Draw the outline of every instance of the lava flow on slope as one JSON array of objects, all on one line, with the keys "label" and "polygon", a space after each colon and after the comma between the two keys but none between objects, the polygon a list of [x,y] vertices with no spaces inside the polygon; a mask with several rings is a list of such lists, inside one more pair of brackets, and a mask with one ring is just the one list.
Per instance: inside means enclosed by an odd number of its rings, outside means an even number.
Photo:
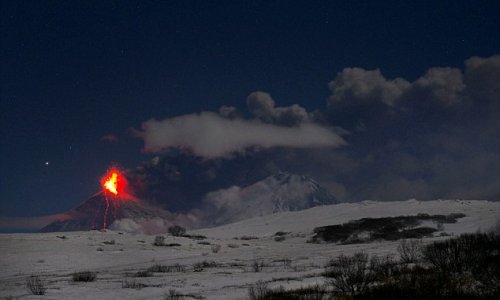
[{"label": "lava flow on slope", "polygon": [[123,201],[134,201],[134,198],[129,195],[126,191],[127,185],[127,181],[126,179],[117,168],[110,168],[107,172],[101,179],[101,183],[103,190],[104,197],[106,202],[105,210],[103,216],[103,228],[101,229],[106,229],[110,205],[112,206],[114,211]]}]

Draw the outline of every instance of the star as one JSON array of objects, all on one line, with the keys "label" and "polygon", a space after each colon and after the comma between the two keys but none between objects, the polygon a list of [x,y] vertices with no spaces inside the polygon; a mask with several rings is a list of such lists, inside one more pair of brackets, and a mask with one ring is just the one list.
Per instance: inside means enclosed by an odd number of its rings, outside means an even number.
[{"label": "star", "polygon": [[47,166],[51,165],[50,164],[50,161],[46,161],[44,164]]}]

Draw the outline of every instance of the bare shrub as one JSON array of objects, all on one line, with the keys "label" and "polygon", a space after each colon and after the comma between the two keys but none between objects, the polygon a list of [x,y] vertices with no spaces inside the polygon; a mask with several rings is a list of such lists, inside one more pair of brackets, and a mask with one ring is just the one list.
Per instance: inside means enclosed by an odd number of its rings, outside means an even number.
[{"label": "bare shrub", "polygon": [[214,261],[209,261],[205,260],[203,261],[194,263],[193,266],[193,271],[196,272],[200,272],[204,270],[206,268],[213,268],[221,266]]},{"label": "bare shrub", "polygon": [[241,236],[240,239],[243,240],[253,240],[258,239],[258,237],[252,236]]},{"label": "bare shrub", "polygon": [[374,280],[373,275],[369,268],[368,259],[368,255],[359,251],[352,256],[346,256],[342,254],[338,257],[329,261],[326,267],[325,276],[329,278],[330,284],[337,290],[352,296],[362,293],[366,291],[370,283]]},{"label": "bare shrub", "polygon": [[370,260],[369,272],[371,272],[370,278],[373,280],[382,281],[382,282],[394,277],[394,276],[399,270],[398,266],[399,266],[398,262],[394,258],[394,254],[388,254],[384,256],[372,256]]},{"label": "bare shrub", "polygon": [[178,264],[169,265],[155,264],[147,269],[146,272],[155,273],[163,273],[180,272],[184,272],[185,270],[185,266]]},{"label": "bare shrub", "polygon": [[122,282],[122,288],[143,289],[141,288],[147,287],[147,285],[139,282],[135,280],[126,280]]},{"label": "bare shrub", "polygon": [[274,241],[279,242],[281,242],[285,240],[287,238],[283,235],[281,236],[276,236],[274,237]]},{"label": "bare shrub", "polygon": [[151,271],[147,270],[143,271],[139,271],[137,272],[132,276],[137,277],[152,277],[153,275],[153,273]]},{"label": "bare shrub", "polygon": [[72,280],[75,282],[90,282],[95,281],[95,280],[97,277],[97,273],[95,272],[88,271],[85,271],[81,272],[76,272],[72,274]]},{"label": "bare shrub", "polygon": [[175,225],[168,228],[168,232],[173,236],[181,236],[185,234],[186,233],[186,229],[178,225]]},{"label": "bare shrub", "polygon": [[153,244],[155,246],[164,246],[165,244],[165,237],[163,236],[155,236]]},{"label": "bare shrub", "polygon": [[258,299],[259,300],[278,300],[282,299],[299,300],[322,300],[326,297],[328,293],[326,287],[323,285],[315,285],[307,287],[303,287],[292,289],[287,290],[282,286],[277,287],[279,288],[269,289],[266,283],[262,281],[258,281],[258,282],[251,286],[249,288],[248,292],[250,300]]},{"label": "bare shrub", "polygon": [[292,260],[289,258],[282,258],[284,259],[279,259],[272,261],[278,263],[282,263],[284,268],[289,267],[291,267],[292,263]]},{"label": "bare shrub", "polygon": [[443,222],[437,222],[437,230],[440,231],[444,231],[445,227],[444,229],[444,225]]},{"label": "bare shrub", "polygon": [[44,295],[47,289],[44,283],[39,277],[40,276],[32,275],[27,280],[27,286],[33,295]]},{"label": "bare shrub", "polygon": [[202,272],[204,269],[203,264],[200,262],[196,262],[198,263],[194,263],[193,266],[193,271],[196,272]]},{"label": "bare shrub", "polygon": [[169,289],[168,293],[166,294],[165,295],[164,300],[178,300],[184,298],[184,296],[180,293],[178,292],[174,289]]},{"label": "bare shrub", "polygon": [[221,249],[221,245],[217,244],[213,244],[211,247],[211,249],[213,253],[218,253],[220,250]]},{"label": "bare shrub", "polygon": [[263,261],[262,260],[258,261],[260,260],[255,260],[252,264],[252,268],[254,272],[260,272],[263,268],[265,265]]},{"label": "bare shrub", "polygon": [[249,287],[248,292],[250,300],[263,300],[268,299],[268,295],[270,292],[266,283],[260,280],[253,285]]},{"label": "bare shrub", "polygon": [[403,239],[400,243],[397,248],[397,252],[399,253],[401,262],[405,264],[417,263],[421,261],[422,257],[421,252],[422,254],[422,250],[423,244],[421,240],[409,240]]},{"label": "bare shrub", "polygon": [[496,295],[500,294],[500,260],[498,259],[500,251],[500,236],[492,234],[477,233],[475,234],[463,234],[456,238],[432,243],[423,248],[423,256],[425,261],[439,274],[443,274],[450,278],[447,283],[448,287],[445,288],[449,291],[463,291],[478,290],[485,295]]},{"label": "bare shrub", "polygon": [[[452,239],[437,241],[418,248],[422,256],[421,262],[416,264],[399,264],[390,257],[372,257],[369,267],[365,266],[357,267],[355,263],[340,259],[335,260],[336,269],[332,270],[327,268],[326,276],[334,279],[333,283],[339,286],[342,282],[346,287],[348,281],[355,282],[360,282],[359,278],[368,278],[360,281],[368,288],[337,288],[342,299],[353,297],[357,299],[497,299],[500,292],[500,261],[497,256],[500,251],[500,235],[477,233],[475,234],[464,234]],[[343,263],[352,267],[339,268]],[[364,270],[364,272],[352,272],[353,269]],[[351,272],[357,276],[350,276]]]}]

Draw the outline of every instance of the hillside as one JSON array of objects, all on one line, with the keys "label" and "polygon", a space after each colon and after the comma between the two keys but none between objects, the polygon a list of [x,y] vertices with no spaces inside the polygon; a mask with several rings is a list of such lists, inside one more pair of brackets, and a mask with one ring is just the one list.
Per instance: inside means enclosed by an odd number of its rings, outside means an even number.
[{"label": "hillside", "polygon": [[[189,233],[207,236],[203,241],[182,237],[166,237],[165,244],[174,244],[170,247],[152,246],[154,236],[111,231],[103,232],[96,231],[28,234],[0,234],[0,297],[11,296],[22,299],[35,299],[26,289],[26,279],[31,275],[38,275],[47,286],[46,299],[162,299],[171,289],[195,299],[247,299],[248,287],[261,279],[271,287],[283,286],[287,288],[306,286],[324,282],[322,275],[326,261],[343,253],[349,254],[362,250],[370,254],[397,253],[398,241],[379,241],[357,244],[309,243],[314,227],[338,224],[362,218],[407,215],[415,215],[419,213],[438,214],[462,213],[466,215],[452,224],[444,224],[443,232],[450,235],[491,229],[498,221],[500,206],[499,202],[450,200],[421,202],[414,200],[409,201],[348,203],[317,207],[301,211],[278,213],[213,228],[197,230]],[[86,270],[97,272],[97,279],[93,282],[72,282],[71,273]],[[145,277],[137,277],[137,272],[146,270],[156,264],[171,266],[168,273],[154,272]],[[424,243],[449,238],[443,235],[424,239]],[[275,234],[280,231],[283,238],[278,240]]]}]

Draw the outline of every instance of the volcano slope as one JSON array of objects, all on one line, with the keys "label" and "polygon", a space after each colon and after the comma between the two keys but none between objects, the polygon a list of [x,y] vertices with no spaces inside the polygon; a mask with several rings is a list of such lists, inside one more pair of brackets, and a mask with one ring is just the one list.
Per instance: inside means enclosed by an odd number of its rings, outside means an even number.
[{"label": "volcano slope", "polygon": [[109,195],[103,192],[99,192],[74,209],[64,213],[66,218],[62,220],[53,222],[42,228],[40,232],[52,232],[75,231],[96,230],[105,229],[112,224],[115,220],[126,219],[142,219],[147,220],[159,218],[163,219],[167,219],[171,218],[171,214],[162,209],[151,205],[144,201],[129,199],[122,199]]},{"label": "volcano slope", "polygon": [[[175,299],[175,295],[183,294],[186,299],[249,299],[249,288],[258,283],[272,289],[282,285],[286,290],[328,282],[323,275],[327,261],[342,254],[350,254],[360,251],[373,255],[397,254],[398,240],[381,240],[347,243],[311,243],[316,227],[341,224],[354,220],[383,217],[464,214],[457,218],[455,223],[437,223],[432,220],[424,220],[419,226],[436,228],[435,232],[422,240],[424,244],[447,239],[462,233],[491,230],[497,223],[500,212],[500,202],[450,200],[421,202],[414,200],[394,202],[373,202],[347,203],[315,207],[307,210],[282,212],[217,227],[188,232],[196,238],[165,236],[164,246],[153,246],[155,236],[113,231],[60,232],[56,233],[21,234],[0,234],[0,297],[13,297],[17,299],[35,299],[26,286],[26,280],[33,275],[37,276],[46,288],[46,299]],[[72,281],[73,273],[82,271],[96,272],[96,280],[89,282]],[[200,235],[207,237],[199,241]]]}]

